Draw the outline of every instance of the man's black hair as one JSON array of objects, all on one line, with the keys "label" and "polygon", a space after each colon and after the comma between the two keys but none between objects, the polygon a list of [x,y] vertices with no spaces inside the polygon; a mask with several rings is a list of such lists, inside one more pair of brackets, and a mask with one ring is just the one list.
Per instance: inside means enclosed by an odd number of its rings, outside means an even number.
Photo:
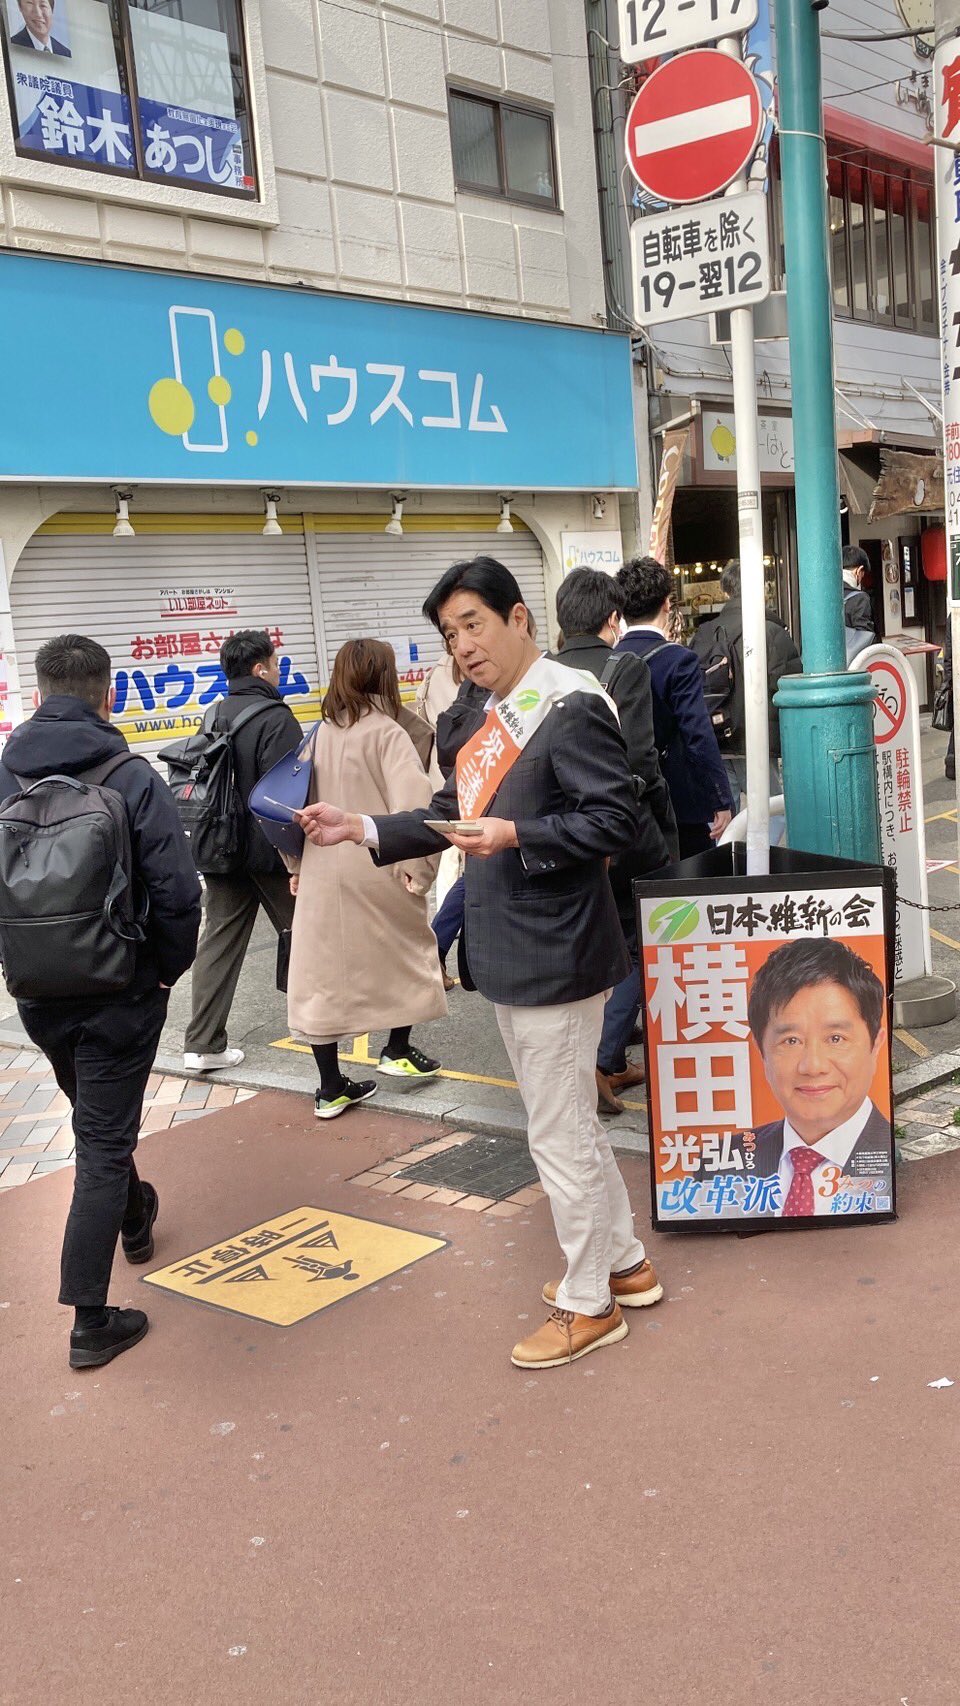
[{"label": "man's black hair", "polygon": [[76,698],[99,711],[110,689],[112,669],[110,656],[102,645],[87,636],[68,634],[53,638],[43,644],[36,655],[35,666],[39,691],[42,699],[61,695]]},{"label": "man's black hair", "polygon": [[728,600],[738,599],[741,595],[741,568],[739,559],[733,558],[726,563],[721,575],[721,590]]},{"label": "man's black hair", "polygon": [[524,604],[522,592],[514,575],[497,560],[481,554],[473,559],[456,563],[449,568],[433,588],[423,606],[423,615],[439,629],[440,625],[439,611],[443,604],[457,591],[472,592],[506,622],[512,609],[518,604]]},{"label": "man's black hair", "polygon": [[612,615],[619,617],[622,612],[621,595],[613,577],[604,571],[580,568],[568,574],[562,582],[556,598],[557,617],[560,628],[566,638],[576,635],[596,636]]},{"label": "man's black hair", "polygon": [[256,664],[268,662],[275,652],[275,646],[266,631],[249,629],[236,632],[228,637],[223,643],[220,650],[221,667],[228,682],[243,677],[251,675]]},{"label": "man's black hair", "polygon": [[842,570],[848,572],[858,569],[870,572],[871,567],[869,557],[863,549],[850,545],[843,549],[842,556]]},{"label": "man's black hair", "polygon": [[653,557],[641,557],[625,562],[615,578],[622,601],[622,613],[628,622],[644,621],[657,614],[674,590],[674,576]]},{"label": "man's black hair", "polygon": [[748,1021],[754,1038],[762,1052],[765,1033],[770,1022],[803,988],[833,982],[851,993],[870,1035],[871,1043],[875,1042],[882,1023],[885,1001],[883,986],[870,966],[842,942],[819,938],[815,940],[795,939],[776,949],[763,964],[754,979],[748,1002]]}]

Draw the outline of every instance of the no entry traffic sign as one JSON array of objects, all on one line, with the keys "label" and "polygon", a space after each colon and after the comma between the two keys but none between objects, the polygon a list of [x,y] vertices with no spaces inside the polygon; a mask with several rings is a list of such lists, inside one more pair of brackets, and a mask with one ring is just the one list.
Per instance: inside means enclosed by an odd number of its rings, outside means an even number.
[{"label": "no entry traffic sign", "polygon": [[763,123],[763,106],[758,86],[751,72],[740,62],[715,49],[700,49],[679,55],[659,67],[642,86],[630,107],[626,128],[626,149],[629,166],[640,185],[658,199],[674,203],[691,203],[708,197],[727,187],[747,167],[757,147]]}]

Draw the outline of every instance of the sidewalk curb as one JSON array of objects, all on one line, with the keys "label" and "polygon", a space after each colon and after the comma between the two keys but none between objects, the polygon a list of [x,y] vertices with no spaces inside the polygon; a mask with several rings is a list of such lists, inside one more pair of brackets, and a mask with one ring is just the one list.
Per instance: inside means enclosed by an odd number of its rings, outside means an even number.
[{"label": "sidewalk curb", "polygon": [[[526,1137],[526,1124],[521,1113],[499,1108],[494,1116],[486,1105],[466,1099],[457,1101],[452,1086],[450,1105],[442,1108],[422,1106],[417,1091],[396,1092],[380,1085],[376,1105],[385,1111],[420,1120],[429,1119],[486,1134],[505,1134],[519,1138]],[[184,1072],[181,1055],[158,1054],[153,1070],[167,1076],[262,1091],[281,1091],[312,1096],[313,1084],[293,1082],[288,1075],[264,1070],[197,1074]],[[960,1076],[960,1052],[943,1051],[896,1073],[893,1080],[893,1097],[895,1107]],[[627,1154],[648,1153],[648,1134],[629,1128],[631,1141],[617,1144],[617,1131],[606,1125],[613,1149]],[[39,1054],[40,1050],[21,1033],[0,1027],[0,1044]],[[960,1102],[960,1087],[958,1083],[958,1106]]]}]

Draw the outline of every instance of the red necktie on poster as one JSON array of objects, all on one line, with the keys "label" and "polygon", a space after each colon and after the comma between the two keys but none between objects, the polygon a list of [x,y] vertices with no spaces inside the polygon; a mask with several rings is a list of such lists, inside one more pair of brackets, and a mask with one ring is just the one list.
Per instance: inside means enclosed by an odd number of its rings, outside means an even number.
[{"label": "red necktie on poster", "polygon": [[794,1216],[813,1216],[815,1211],[813,1184],[811,1175],[823,1162],[824,1158],[816,1149],[799,1145],[788,1152],[793,1166],[793,1179],[782,1212],[783,1217]]}]

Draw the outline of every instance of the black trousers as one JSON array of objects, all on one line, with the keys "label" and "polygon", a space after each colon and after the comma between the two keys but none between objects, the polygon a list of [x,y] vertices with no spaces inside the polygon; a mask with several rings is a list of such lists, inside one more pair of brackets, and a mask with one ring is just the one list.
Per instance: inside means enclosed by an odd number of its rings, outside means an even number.
[{"label": "black trousers", "polygon": [[62,1246],[60,1302],[78,1307],[100,1307],[106,1302],[115,1248],[124,1220],[136,1225],[142,1215],[140,1184],[133,1159],[141,1118],[143,1098],[167,1013],[168,992],[157,987],[123,1000],[99,1003],[83,999],[19,1003],[19,1013],[28,1035],[50,1060],[58,1085],[71,1101],[76,1145],[75,1186]]}]

